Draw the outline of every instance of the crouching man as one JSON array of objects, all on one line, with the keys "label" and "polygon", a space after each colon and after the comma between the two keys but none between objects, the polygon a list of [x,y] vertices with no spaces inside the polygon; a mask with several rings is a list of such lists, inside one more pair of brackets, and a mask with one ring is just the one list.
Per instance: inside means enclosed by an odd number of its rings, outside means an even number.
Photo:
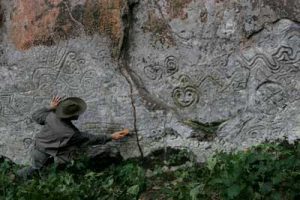
[{"label": "crouching man", "polygon": [[110,136],[104,135],[94,135],[79,131],[72,122],[72,120],[77,120],[82,113],[86,110],[87,105],[82,99],[75,97],[71,97],[63,100],[59,97],[53,97],[49,108],[43,108],[34,112],[32,117],[34,121],[43,126],[42,130],[35,136],[35,145],[31,155],[32,162],[32,166],[24,168],[18,171],[18,176],[25,178],[29,177],[36,171],[41,169],[52,156],[56,164],[63,164],[68,163],[72,158],[72,153],[82,145],[97,144],[104,144],[112,140],[118,140],[124,137],[128,134],[128,129],[114,133]]}]

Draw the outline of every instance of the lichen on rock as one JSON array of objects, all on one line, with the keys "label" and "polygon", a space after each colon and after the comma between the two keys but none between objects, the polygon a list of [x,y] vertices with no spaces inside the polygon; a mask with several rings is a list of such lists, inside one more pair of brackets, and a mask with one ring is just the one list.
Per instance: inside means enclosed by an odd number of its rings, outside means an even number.
[{"label": "lichen on rock", "polygon": [[38,0],[31,1],[26,0],[24,1],[16,1],[11,15],[10,36],[17,49],[25,50],[38,45],[55,45],[58,41],[76,37],[85,33],[88,34],[101,34],[110,38],[112,42],[112,46],[119,46],[123,39],[123,24],[122,17],[128,10],[127,0],[116,0],[112,1],[102,0],[86,0],[78,2],[73,6],[71,1],[55,0],[56,1]]}]

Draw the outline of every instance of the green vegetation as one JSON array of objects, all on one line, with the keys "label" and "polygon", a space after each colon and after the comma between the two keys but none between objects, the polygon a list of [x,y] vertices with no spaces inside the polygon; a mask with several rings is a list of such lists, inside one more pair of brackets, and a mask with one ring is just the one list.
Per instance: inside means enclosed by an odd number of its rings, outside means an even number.
[{"label": "green vegetation", "polygon": [[300,143],[298,142],[292,145],[285,142],[279,143],[270,143],[257,146],[248,150],[230,154],[220,153],[209,159],[206,164],[200,166],[196,164],[174,167],[178,161],[180,165],[185,160],[186,152],[177,153],[179,158],[173,155],[168,157],[166,162],[155,162],[150,169],[148,164],[141,164],[137,161],[127,161],[119,165],[111,166],[103,170],[91,170],[84,159],[72,163],[63,170],[59,169],[54,166],[49,167],[31,180],[18,180],[14,178],[13,174],[18,167],[7,161],[3,161],[0,165],[0,199],[62,199],[66,200],[71,199],[121,199],[119,200],[134,199],[183,199],[181,200],[211,199],[300,199]]}]

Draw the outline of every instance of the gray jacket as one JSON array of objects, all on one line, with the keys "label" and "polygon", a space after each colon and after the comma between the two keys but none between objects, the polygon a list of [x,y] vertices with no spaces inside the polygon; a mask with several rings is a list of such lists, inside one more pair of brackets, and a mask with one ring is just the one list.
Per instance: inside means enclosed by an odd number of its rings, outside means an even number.
[{"label": "gray jacket", "polygon": [[82,132],[81,132],[74,126],[70,120],[61,119],[56,116],[55,111],[48,108],[43,108],[34,112],[32,116],[33,120],[44,127],[42,129],[35,137],[35,148],[50,155],[55,156],[64,157],[65,161],[70,159],[70,153],[83,143],[96,144],[104,144],[110,140],[111,140],[111,136],[101,135],[94,135]]}]

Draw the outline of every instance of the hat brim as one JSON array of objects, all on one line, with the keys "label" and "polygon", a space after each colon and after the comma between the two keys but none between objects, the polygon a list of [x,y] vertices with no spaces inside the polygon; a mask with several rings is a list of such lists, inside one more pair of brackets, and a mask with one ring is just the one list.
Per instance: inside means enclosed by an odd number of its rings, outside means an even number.
[{"label": "hat brim", "polygon": [[[58,107],[57,107],[55,112],[57,117],[61,118],[62,119],[70,118],[76,116],[78,116],[84,113],[87,107],[87,105],[84,100],[81,99],[77,97],[69,97],[59,103]],[[71,114],[67,114],[62,111],[64,110],[63,108],[71,104],[75,104],[79,106],[79,110],[78,111]]]}]

